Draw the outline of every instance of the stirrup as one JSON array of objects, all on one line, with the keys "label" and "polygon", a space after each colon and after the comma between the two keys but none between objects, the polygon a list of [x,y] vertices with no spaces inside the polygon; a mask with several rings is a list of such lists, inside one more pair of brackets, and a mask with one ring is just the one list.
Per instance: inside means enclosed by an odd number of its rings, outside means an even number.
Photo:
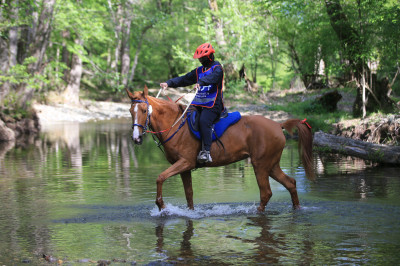
[{"label": "stirrup", "polygon": [[197,161],[200,163],[207,163],[212,162],[212,159],[209,151],[201,150],[203,151],[200,151],[197,157]]}]

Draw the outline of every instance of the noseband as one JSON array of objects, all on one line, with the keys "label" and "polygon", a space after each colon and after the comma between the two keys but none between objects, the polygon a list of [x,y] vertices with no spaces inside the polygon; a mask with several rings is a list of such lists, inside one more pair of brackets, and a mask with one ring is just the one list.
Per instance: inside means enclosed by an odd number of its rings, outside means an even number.
[{"label": "noseband", "polygon": [[146,98],[144,99],[146,100],[131,100],[132,104],[139,103],[146,103],[147,105],[147,117],[144,126],[140,124],[133,123],[132,125],[132,129],[136,126],[141,127],[143,132],[142,135],[146,135],[144,134],[148,131],[147,130],[150,120],[150,114],[149,109],[150,105]]}]

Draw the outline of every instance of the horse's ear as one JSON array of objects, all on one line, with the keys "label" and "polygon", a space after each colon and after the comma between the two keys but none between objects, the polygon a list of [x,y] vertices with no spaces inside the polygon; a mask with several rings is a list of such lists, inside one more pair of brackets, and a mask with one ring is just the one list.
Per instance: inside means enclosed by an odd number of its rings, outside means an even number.
[{"label": "horse's ear", "polygon": [[133,94],[131,93],[127,87],[125,87],[125,89],[129,98],[132,99],[134,98]]},{"label": "horse's ear", "polygon": [[145,83],[143,94],[144,92],[144,97],[146,97],[147,99],[148,93],[148,88],[146,84]]}]

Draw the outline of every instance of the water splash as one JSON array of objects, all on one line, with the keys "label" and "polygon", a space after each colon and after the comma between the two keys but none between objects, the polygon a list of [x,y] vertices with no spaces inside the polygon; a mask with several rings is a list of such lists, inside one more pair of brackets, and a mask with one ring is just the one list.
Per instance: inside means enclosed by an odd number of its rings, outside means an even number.
[{"label": "water splash", "polygon": [[195,210],[191,210],[184,206],[176,206],[167,202],[166,208],[160,211],[155,206],[150,212],[151,217],[184,217],[194,219],[198,219],[206,217],[221,216],[233,215],[240,214],[253,214],[257,213],[257,207],[255,203],[246,205],[244,204],[236,205],[238,204],[217,204],[197,205]]}]

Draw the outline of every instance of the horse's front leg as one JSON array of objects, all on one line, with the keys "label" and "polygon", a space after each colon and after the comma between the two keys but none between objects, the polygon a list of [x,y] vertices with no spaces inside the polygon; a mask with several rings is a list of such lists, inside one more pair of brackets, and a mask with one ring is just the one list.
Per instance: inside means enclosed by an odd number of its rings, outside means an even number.
[{"label": "horse's front leg", "polygon": [[192,182],[192,178],[191,173],[192,172],[189,171],[181,173],[181,177],[184,187],[187,204],[188,208],[192,210],[194,209],[193,202],[193,195]]},{"label": "horse's front leg", "polygon": [[183,159],[180,159],[159,175],[156,182],[157,184],[157,189],[156,204],[160,210],[166,207],[165,206],[162,196],[162,186],[164,181],[170,177],[178,174],[186,172],[194,168],[194,166],[189,162],[185,159],[181,158]]}]

